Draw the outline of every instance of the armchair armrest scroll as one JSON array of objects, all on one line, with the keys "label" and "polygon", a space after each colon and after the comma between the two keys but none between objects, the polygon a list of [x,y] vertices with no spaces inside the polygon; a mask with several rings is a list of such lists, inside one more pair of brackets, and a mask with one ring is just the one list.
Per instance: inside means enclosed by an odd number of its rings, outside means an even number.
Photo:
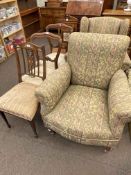
[{"label": "armchair armrest scroll", "polygon": [[56,105],[69,86],[70,84],[71,75],[71,71],[70,67],[68,63],[65,63],[57,69],[50,75],[45,79],[41,85],[41,86],[36,89],[36,93],[35,93],[38,100],[41,104],[41,111],[42,115],[45,115],[49,113]]},{"label": "armchair armrest scroll", "polygon": [[109,122],[111,130],[115,137],[120,137],[124,128],[125,123],[131,121],[131,92],[127,78],[127,77],[123,70],[118,70],[113,77],[110,83],[108,94],[108,98],[109,116]]}]

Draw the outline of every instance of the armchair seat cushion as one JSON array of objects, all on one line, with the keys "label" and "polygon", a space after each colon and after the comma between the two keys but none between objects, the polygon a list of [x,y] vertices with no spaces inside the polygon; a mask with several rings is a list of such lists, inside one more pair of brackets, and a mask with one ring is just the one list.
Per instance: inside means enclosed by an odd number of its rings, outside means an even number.
[{"label": "armchair seat cushion", "polygon": [[50,114],[46,115],[47,116],[42,116],[45,124],[46,126],[47,127],[55,131],[61,135],[69,139],[80,143],[94,145],[92,144],[102,145],[106,145],[106,146],[113,142],[115,142],[119,141],[115,139],[112,134],[109,125],[109,121],[107,103],[107,91],[94,88],[76,85],[71,85],[63,96],[59,103],[57,105]]},{"label": "armchair seat cushion", "polygon": [[23,118],[31,122],[34,117],[37,110],[38,104],[37,98],[35,96],[35,92],[36,86],[31,84],[22,82],[15,86],[10,90],[2,96],[0,98],[0,111],[6,112],[10,114],[14,115],[18,117]]}]

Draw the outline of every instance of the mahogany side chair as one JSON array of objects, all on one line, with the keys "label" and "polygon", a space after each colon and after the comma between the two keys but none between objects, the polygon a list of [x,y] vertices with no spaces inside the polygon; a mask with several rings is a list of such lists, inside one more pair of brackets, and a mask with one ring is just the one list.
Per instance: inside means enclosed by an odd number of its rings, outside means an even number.
[{"label": "mahogany side chair", "polygon": [[70,26],[63,23],[57,23],[55,24],[50,24],[46,26],[46,31],[48,32],[52,31],[52,30],[57,32],[57,36],[58,34],[62,39],[62,49],[65,49],[66,53],[68,49],[68,42],[70,34],[73,32],[73,28]]},{"label": "mahogany side chair", "polygon": [[[30,38],[30,42],[36,44],[40,46],[38,47],[42,47],[42,46],[46,48],[46,52],[48,49],[48,53],[47,51],[45,55],[46,67],[46,74],[47,76],[53,72],[54,70],[58,68],[58,66],[65,63],[65,55],[61,53],[62,41],[61,37],[52,33],[48,32],[45,32],[41,33],[37,33],[33,34]],[[40,60],[41,72],[41,74],[43,69],[42,68],[43,62],[44,61]],[[39,51],[40,52],[42,52],[41,48]]]},{"label": "mahogany side chair", "polygon": [[[45,66],[44,55],[43,56],[43,76],[41,77],[39,72],[39,64],[38,47],[30,43],[26,43],[15,47],[16,60],[18,73],[18,79],[19,83],[12,88],[2,96],[0,98],[0,114],[1,116],[4,120],[9,128],[11,128],[11,126],[8,121],[5,115],[5,113],[10,114],[17,117],[22,118],[28,121],[32,128],[34,133],[35,137],[39,137],[38,136],[35,125],[35,120],[34,120],[39,104],[35,96],[35,91],[39,84],[32,82],[35,81],[35,77],[37,79],[41,78],[41,82],[45,79],[46,75]],[[25,74],[32,78],[32,81],[28,82],[22,82],[22,76],[25,75]],[[44,46],[43,48],[40,48],[43,50],[42,54],[44,54]]]}]

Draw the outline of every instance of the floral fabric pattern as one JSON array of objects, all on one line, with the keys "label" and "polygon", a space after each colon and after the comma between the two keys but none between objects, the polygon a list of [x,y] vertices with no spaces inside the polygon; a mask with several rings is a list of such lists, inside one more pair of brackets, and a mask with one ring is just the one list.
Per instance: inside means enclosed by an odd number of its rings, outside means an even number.
[{"label": "floral fabric pattern", "polygon": [[112,134],[109,126],[109,122],[107,99],[107,91],[89,87],[76,85],[71,85],[67,90],[65,94],[64,94],[59,102],[51,113],[45,116],[42,116],[44,122],[46,126],[57,132],[61,135],[69,139],[80,143],[87,144],[95,144],[99,145],[103,144],[106,146],[111,142],[119,142],[117,141],[119,140],[112,136]]},{"label": "floral fabric pattern", "polygon": [[116,72],[112,79],[110,83],[108,95],[109,116],[109,121],[112,132],[113,135],[117,138],[119,138],[120,137],[122,133],[126,122],[127,122],[131,121],[131,92],[127,78],[126,74],[122,71],[124,70],[120,70]]},{"label": "floral fabric pattern", "polygon": [[[88,33],[86,32],[93,33],[110,34],[127,35],[129,31],[129,26],[130,22],[129,19],[126,19],[122,20],[117,18],[111,17],[96,17],[92,18],[82,17],[80,24],[80,32],[83,32]],[[123,63],[122,69],[127,72],[131,66],[131,61],[129,58],[127,62],[127,54],[126,56]]]},{"label": "floral fabric pattern", "polygon": [[121,21],[121,20],[116,18],[110,17],[97,17],[95,18],[89,19],[89,26],[88,31],[91,33],[95,33],[110,34],[118,34],[119,29]]},{"label": "floral fabric pattern", "polygon": [[120,28],[119,33],[121,35],[127,35],[129,31],[129,27],[130,21],[129,19],[124,19],[126,20],[121,20]]},{"label": "floral fabric pattern", "polygon": [[38,99],[41,103],[41,111],[42,115],[45,115],[49,113],[56,105],[60,99],[63,94],[69,86],[70,82],[71,74],[70,65],[69,67],[68,63],[65,63],[65,64],[59,67],[59,69],[54,70],[53,74],[47,77],[43,82],[40,87],[38,87],[36,91],[36,95]]},{"label": "floral fabric pattern", "polygon": [[128,34],[129,26],[129,19],[122,20],[117,18],[111,17],[94,17],[92,18],[82,17],[80,24],[80,32],[98,33],[105,34],[115,34],[126,35]]},{"label": "floral fabric pattern", "polygon": [[122,67],[123,63],[129,43],[130,39],[127,36],[99,34],[88,33],[74,33],[70,35],[69,44],[68,55],[67,60],[71,66],[72,74],[71,82],[72,84],[81,85],[99,88],[104,89],[108,89],[108,87],[110,80],[115,72]]},{"label": "floral fabric pattern", "polygon": [[131,117],[131,102],[128,102],[129,89],[125,73],[120,69],[122,65],[130,40],[128,36],[84,33],[71,33],[69,41],[69,46],[67,58],[67,63],[58,68],[51,77],[50,75],[37,90],[36,95],[41,103],[41,113],[45,126],[57,132],[62,136],[78,143],[94,145],[112,146],[117,144],[121,137],[125,122],[130,121]]}]

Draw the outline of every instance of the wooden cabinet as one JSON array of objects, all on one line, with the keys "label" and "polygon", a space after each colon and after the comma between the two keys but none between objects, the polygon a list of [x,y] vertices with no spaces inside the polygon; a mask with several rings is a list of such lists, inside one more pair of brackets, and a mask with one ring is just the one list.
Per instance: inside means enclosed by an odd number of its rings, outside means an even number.
[{"label": "wooden cabinet", "polygon": [[[126,12],[123,10],[115,10],[108,9],[104,10],[104,11],[102,15],[105,16],[110,16],[122,19],[129,19],[130,21],[129,32],[128,36],[129,35],[131,39],[131,12]],[[131,45],[129,49],[129,55],[131,59]]]},{"label": "wooden cabinet", "polygon": [[41,7],[40,10],[41,20],[40,18],[41,23],[41,27],[44,31],[45,29],[45,27],[49,24],[55,23],[60,19],[65,17],[66,7]]}]

